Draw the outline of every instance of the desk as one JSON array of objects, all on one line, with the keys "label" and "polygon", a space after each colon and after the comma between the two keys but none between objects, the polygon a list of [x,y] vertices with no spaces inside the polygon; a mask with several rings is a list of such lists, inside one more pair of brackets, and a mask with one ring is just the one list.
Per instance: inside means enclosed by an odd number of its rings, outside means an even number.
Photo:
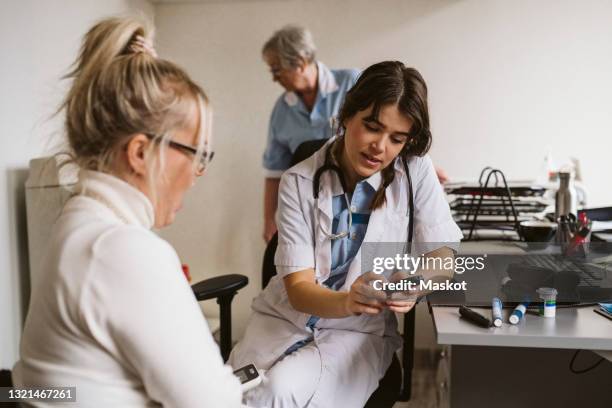
[{"label": "desk", "polygon": [[[578,308],[558,308],[556,318],[546,318],[528,314],[516,326],[507,323],[511,309],[504,309],[504,325],[500,328],[481,328],[459,317],[458,308],[454,307],[433,307],[431,311],[439,344],[471,345],[571,349],[597,350],[612,351],[612,321],[593,312],[594,306],[587,306]],[[486,316],[490,316],[490,309],[472,308]]]},{"label": "desk", "polygon": [[[504,324],[501,328],[481,328],[459,318],[458,307],[430,307],[438,343],[451,346],[438,371],[445,374],[447,378],[440,378],[440,384],[446,384],[447,395],[440,398],[451,408],[473,407],[536,407],[547,406],[566,407],[582,406],[591,408],[612,406],[612,364],[606,361],[588,373],[577,375],[570,372],[569,363],[575,349],[598,350],[598,354],[612,359],[612,322],[592,311],[593,306],[575,308],[558,308],[556,318],[552,319],[529,314],[517,325]],[[592,353],[580,353],[575,365],[578,369],[590,366],[597,359]],[[491,310],[473,308],[486,315]],[[504,309],[504,323],[511,311]]]}]

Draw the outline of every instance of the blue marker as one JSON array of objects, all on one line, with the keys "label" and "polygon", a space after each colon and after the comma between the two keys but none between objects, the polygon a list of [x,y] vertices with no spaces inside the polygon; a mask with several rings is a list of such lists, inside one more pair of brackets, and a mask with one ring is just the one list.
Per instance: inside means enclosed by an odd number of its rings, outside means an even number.
[{"label": "blue marker", "polygon": [[516,307],[509,318],[509,322],[512,324],[518,324],[523,317],[528,307],[530,302],[529,301],[525,301],[516,306]]},{"label": "blue marker", "polygon": [[492,319],[494,326],[499,327],[503,326],[502,325],[502,310],[503,306],[501,300],[496,297],[492,299]]}]

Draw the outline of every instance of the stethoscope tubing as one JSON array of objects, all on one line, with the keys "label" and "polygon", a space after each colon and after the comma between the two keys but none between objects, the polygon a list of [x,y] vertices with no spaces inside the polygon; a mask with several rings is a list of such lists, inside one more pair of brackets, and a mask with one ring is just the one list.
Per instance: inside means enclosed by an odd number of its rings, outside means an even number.
[{"label": "stethoscope tubing", "polygon": [[[349,220],[348,231],[335,234],[322,230],[325,235],[332,240],[343,238],[349,235],[352,225],[352,213],[346,191],[347,187],[345,179],[341,169],[336,165],[329,162],[328,158],[330,154],[331,145],[326,152],[325,164],[316,170],[313,180],[313,195],[315,202],[315,207],[318,208],[320,181],[321,177],[325,171],[331,171],[337,175],[342,187],[349,214]],[[408,218],[408,236],[407,243],[409,251],[413,239],[414,227],[414,197],[412,181],[408,167],[407,158],[401,158],[408,183]],[[316,223],[322,228],[317,215]]]}]

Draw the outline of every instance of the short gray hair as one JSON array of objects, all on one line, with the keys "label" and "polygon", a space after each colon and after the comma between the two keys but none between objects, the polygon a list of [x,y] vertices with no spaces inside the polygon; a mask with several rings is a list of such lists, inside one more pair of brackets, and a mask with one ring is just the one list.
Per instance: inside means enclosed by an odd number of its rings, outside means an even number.
[{"label": "short gray hair", "polygon": [[278,57],[281,67],[286,68],[293,68],[298,66],[303,62],[310,63],[314,61],[316,49],[311,32],[306,28],[295,25],[288,25],[276,31],[268,41],[263,45],[262,52],[263,56],[271,54]]}]

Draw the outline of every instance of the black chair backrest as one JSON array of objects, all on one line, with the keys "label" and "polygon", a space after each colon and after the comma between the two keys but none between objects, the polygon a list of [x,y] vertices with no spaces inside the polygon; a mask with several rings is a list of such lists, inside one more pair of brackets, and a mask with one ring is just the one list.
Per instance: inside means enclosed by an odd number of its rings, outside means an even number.
[{"label": "black chair backrest", "polygon": [[264,254],[262,268],[262,290],[266,287],[270,280],[276,273],[276,269],[274,261],[275,254],[278,242],[278,233],[275,233],[267,245]]},{"label": "black chair backrest", "polygon": [[[270,280],[276,273],[276,268],[274,262],[274,258],[278,242],[278,235],[276,232],[267,245],[264,254],[262,268],[262,289],[266,287]],[[292,157],[291,167],[292,166],[310,157],[322,147],[327,141],[327,139],[319,139],[304,142],[297,148]]]},{"label": "black chair backrest", "polygon": [[304,142],[298,146],[292,157],[291,166],[293,166],[307,159],[320,149],[329,139],[318,139]]}]

